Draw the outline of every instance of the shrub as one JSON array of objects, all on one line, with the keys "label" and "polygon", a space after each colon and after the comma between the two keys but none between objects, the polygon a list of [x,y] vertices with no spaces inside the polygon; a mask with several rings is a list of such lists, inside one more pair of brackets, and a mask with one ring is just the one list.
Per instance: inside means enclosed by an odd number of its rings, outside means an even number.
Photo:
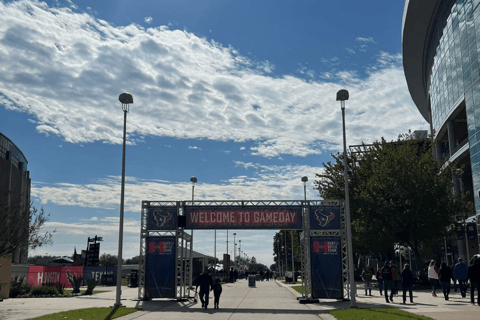
[{"label": "shrub", "polygon": [[72,294],[80,293],[80,286],[83,280],[83,277],[79,277],[77,278],[76,276],[72,276],[72,278],[69,278],[69,282],[71,283],[73,289]]},{"label": "shrub", "polygon": [[56,288],[55,287],[47,286],[41,286],[37,287],[33,287],[31,290],[30,295],[33,296],[56,296],[59,294]]},{"label": "shrub", "polygon": [[27,283],[23,283],[25,277],[23,276],[18,279],[18,277],[15,277],[15,278],[11,280],[11,284],[9,294],[10,298],[14,298],[20,295],[24,295],[29,293],[30,289],[30,287]]},{"label": "shrub", "polygon": [[85,295],[91,295],[93,294],[93,290],[96,286],[97,285],[97,281],[93,279],[88,278],[86,279],[87,285],[87,289],[84,294]]},{"label": "shrub", "polygon": [[55,285],[55,287],[60,295],[63,295],[64,294],[65,284],[59,283]]}]

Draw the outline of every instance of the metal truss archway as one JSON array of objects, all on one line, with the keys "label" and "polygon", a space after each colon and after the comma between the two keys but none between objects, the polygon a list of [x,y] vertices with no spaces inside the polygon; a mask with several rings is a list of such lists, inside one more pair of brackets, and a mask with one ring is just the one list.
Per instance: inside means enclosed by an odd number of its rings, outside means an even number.
[{"label": "metal truss archway", "polygon": [[[317,201],[276,200],[250,201],[227,201],[142,201],[141,220],[139,277],[138,297],[142,300],[149,300],[146,290],[146,271],[147,243],[148,239],[168,239],[175,238],[175,285],[173,298],[180,299],[191,298],[193,263],[193,238],[186,226],[189,212],[193,209],[214,208],[218,210],[225,209],[240,208],[245,211],[259,208],[264,210],[289,207],[300,207],[301,223],[296,229],[300,231],[302,282],[302,300],[313,300],[312,293],[312,281],[311,238],[321,239],[331,237],[339,237],[341,241],[341,260],[343,291],[343,299],[347,299],[350,295],[348,276],[346,225],[343,202],[339,200]],[[310,208],[323,206],[340,206],[340,227],[333,229],[311,229]],[[152,227],[151,217],[149,213],[153,209],[159,212],[175,212],[176,216],[174,222],[169,226],[170,230],[160,230],[156,227]],[[240,226],[236,229],[253,229]],[[161,222],[165,224],[165,218]]]}]

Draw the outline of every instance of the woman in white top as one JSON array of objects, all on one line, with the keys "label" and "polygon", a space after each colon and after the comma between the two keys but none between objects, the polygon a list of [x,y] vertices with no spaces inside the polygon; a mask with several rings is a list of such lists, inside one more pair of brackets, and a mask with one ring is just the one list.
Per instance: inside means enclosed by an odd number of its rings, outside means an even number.
[{"label": "woman in white top", "polygon": [[439,273],[437,268],[435,264],[435,260],[431,260],[428,270],[428,277],[431,283],[432,287],[432,295],[436,297],[437,296],[435,291],[438,284],[439,279],[438,274]]}]

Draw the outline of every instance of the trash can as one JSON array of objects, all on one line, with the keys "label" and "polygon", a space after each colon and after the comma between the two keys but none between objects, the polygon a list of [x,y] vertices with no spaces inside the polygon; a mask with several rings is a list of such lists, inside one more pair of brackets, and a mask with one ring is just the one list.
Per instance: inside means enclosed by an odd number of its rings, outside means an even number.
[{"label": "trash can", "polygon": [[255,287],[256,285],[256,280],[254,275],[249,275],[248,278],[248,286],[251,287]]},{"label": "trash can", "polygon": [[133,288],[138,287],[138,270],[131,270],[130,280],[130,284],[127,286]]},{"label": "trash can", "polygon": [[260,274],[255,274],[255,279],[256,281],[260,281],[261,279],[261,278]]}]

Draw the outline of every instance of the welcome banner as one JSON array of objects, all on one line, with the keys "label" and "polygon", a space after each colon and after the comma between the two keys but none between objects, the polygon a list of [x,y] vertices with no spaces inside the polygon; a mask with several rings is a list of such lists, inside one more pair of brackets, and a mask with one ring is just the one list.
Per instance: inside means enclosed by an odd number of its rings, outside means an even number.
[{"label": "welcome banner", "polygon": [[202,207],[187,207],[183,210],[186,216],[186,229],[234,229],[238,228],[259,229],[302,229],[302,206],[272,206],[240,207],[204,206]]}]

